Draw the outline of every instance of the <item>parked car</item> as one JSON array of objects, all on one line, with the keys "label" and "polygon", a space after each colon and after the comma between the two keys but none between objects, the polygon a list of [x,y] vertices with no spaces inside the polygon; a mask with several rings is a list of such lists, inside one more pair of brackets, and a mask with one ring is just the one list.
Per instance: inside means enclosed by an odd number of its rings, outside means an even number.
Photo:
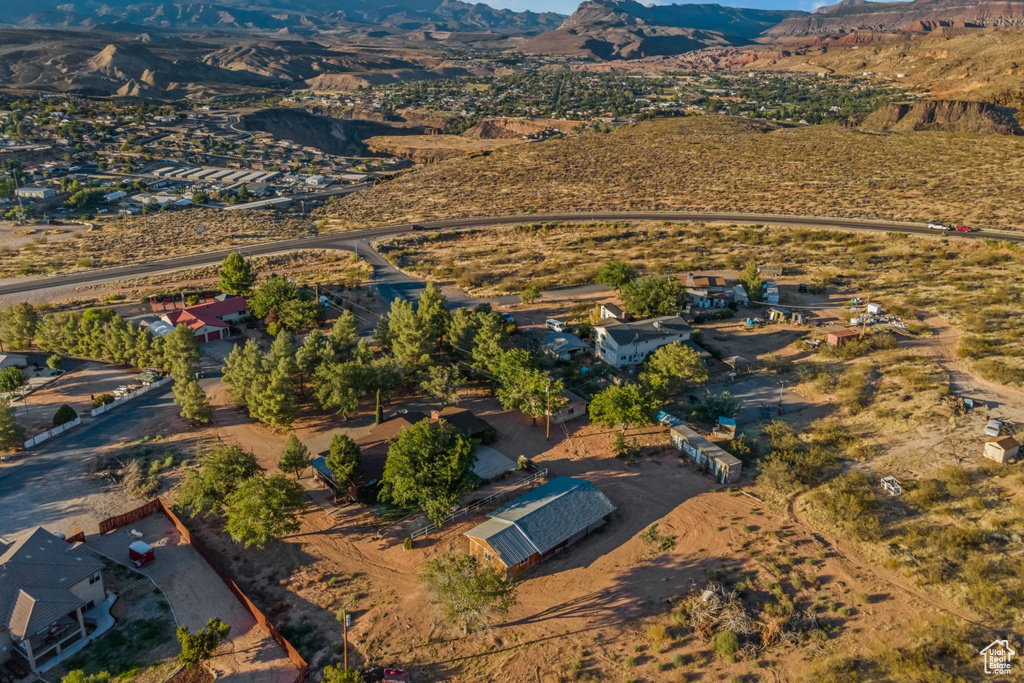
[{"label": "parked car", "polygon": [[1001,434],[1003,422],[997,419],[990,419],[987,424],[984,430],[984,436],[999,437]]},{"label": "parked car", "polygon": [[977,229],[968,225],[956,225],[955,228],[957,231],[966,232],[973,232]]},{"label": "parked car", "polygon": [[560,333],[565,332],[567,325],[563,322],[556,319],[547,319],[545,322],[546,327],[550,330]]},{"label": "parked car", "polygon": [[927,228],[934,230],[949,231],[953,229],[952,227],[938,222],[933,222],[928,224]]},{"label": "parked car", "polygon": [[425,230],[425,226],[418,224],[414,224],[411,226],[411,230],[416,231],[420,231]]},{"label": "parked car", "polygon": [[502,312],[501,317],[503,321],[510,324],[514,324],[515,320],[512,314],[507,312]]},{"label": "parked car", "polygon": [[801,293],[806,293],[808,290],[808,285],[804,283],[800,283],[798,286],[798,292]]}]

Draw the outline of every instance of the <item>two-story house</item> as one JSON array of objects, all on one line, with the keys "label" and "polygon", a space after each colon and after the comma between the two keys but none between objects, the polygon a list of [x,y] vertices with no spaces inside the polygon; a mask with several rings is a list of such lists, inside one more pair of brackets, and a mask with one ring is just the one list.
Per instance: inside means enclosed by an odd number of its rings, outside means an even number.
[{"label": "two-story house", "polygon": [[685,342],[690,339],[691,328],[680,316],[666,316],[633,322],[610,321],[598,324],[594,328],[596,354],[606,363],[618,368],[641,364],[649,355],[659,348],[677,342]]},{"label": "two-story house", "polygon": [[42,527],[38,527],[12,543],[0,540],[0,665],[17,653],[27,662],[32,671],[37,672],[43,662],[61,653],[65,648],[90,634],[89,618],[84,614],[90,609],[104,602],[106,597],[102,575],[104,564],[79,546],[73,546]]}]

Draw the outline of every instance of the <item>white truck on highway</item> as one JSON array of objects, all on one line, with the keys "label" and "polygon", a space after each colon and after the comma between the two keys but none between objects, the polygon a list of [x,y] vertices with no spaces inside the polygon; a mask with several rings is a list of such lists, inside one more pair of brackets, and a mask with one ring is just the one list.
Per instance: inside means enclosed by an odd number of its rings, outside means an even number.
[{"label": "white truck on highway", "polygon": [[940,222],[932,222],[928,224],[928,228],[933,230],[950,231],[954,229],[947,225]]}]

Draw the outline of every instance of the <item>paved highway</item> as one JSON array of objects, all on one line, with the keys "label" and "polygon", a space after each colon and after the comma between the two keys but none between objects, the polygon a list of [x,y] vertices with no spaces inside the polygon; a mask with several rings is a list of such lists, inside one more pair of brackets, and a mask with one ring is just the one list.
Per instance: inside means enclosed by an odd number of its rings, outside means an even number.
[{"label": "paved highway", "polygon": [[[938,236],[943,235],[969,239],[997,235],[999,239],[1024,243],[1024,233],[992,232],[970,233],[936,232],[922,224],[837,218],[738,213],[684,212],[611,211],[607,212],[580,212],[463,218],[422,223],[428,229],[482,228],[501,225],[561,221],[624,221],[659,220],[675,222],[702,221],[766,224],[825,229],[842,229]],[[408,232],[412,225],[407,223],[380,227],[359,229],[256,244],[128,265],[79,272],[0,285],[0,296],[61,286],[99,282],[219,263],[229,252],[238,251],[248,256],[261,255],[313,248],[332,248],[353,251],[358,243],[365,244],[374,239]],[[368,253],[361,248],[359,253]]]}]

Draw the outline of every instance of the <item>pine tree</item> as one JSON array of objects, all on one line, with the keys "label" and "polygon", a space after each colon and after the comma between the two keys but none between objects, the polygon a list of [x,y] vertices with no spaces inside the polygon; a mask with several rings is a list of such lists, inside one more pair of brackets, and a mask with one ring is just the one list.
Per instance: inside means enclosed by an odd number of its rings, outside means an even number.
[{"label": "pine tree", "polygon": [[502,354],[507,335],[504,323],[498,314],[492,313],[482,315],[479,329],[475,337],[475,341],[472,351],[473,364],[475,371],[483,373],[493,373],[494,366]]},{"label": "pine tree", "polygon": [[381,350],[386,353],[390,353],[392,349],[392,341],[390,331],[390,323],[387,315],[380,315],[377,320],[374,332],[374,341]]},{"label": "pine tree", "polygon": [[339,316],[335,322],[329,334],[328,338],[336,354],[343,360],[348,360],[352,351],[356,345],[358,338],[356,320],[354,315],[350,310],[345,310]]},{"label": "pine tree", "polygon": [[253,269],[251,263],[247,261],[238,253],[232,251],[224,260],[218,272],[220,276],[218,287],[221,292],[234,296],[243,296],[249,293],[255,283],[257,274]]},{"label": "pine tree", "polygon": [[429,350],[435,350],[439,341],[446,331],[449,319],[449,314],[447,308],[447,300],[437,285],[432,282],[428,282],[420,298],[417,314],[419,326],[429,345]]},{"label": "pine tree", "polygon": [[245,405],[253,395],[259,378],[264,377],[266,373],[266,369],[263,355],[257,343],[250,338],[243,347],[235,346],[226,359],[223,374],[223,380],[228,387],[228,393],[237,405]]},{"label": "pine tree", "polygon": [[282,471],[288,472],[294,474],[297,480],[301,475],[302,471],[308,467],[310,462],[310,450],[293,434],[288,437],[278,465]]},{"label": "pine tree", "polygon": [[21,445],[25,438],[25,433],[23,428],[16,422],[13,410],[11,408],[9,402],[5,399],[0,398],[0,452],[5,453],[11,452]]},{"label": "pine tree", "polygon": [[305,381],[310,377],[321,364],[333,358],[334,350],[328,339],[322,335],[319,329],[313,329],[303,342],[296,353],[296,363],[300,372],[300,389],[304,390]]},{"label": "pine tree", "polygon": [[297,372],[294,359],[284,358],[279,364],[271,369],[266,385],[253,400],[250,404],[250,409],[252,416],[264,423],[276,428],[286,428],[291,425],[295,418],[298,404],[294,379]]},{"label": "pine tree", "polygon": [[181,409],[180,416],[194,424],[205,424],[209,422],[212,414],[212,410],[205,392],[194,375],[175,379],[173,385],[174,401]]},{"label": "pine tree", "polygon": [[177,380],[187,376],[195,377],[199,368],[200,353],[194,332],[186,325],[180,324],[163,338],[164,365]]},{"label": "pine tree", "polygon": [[406,366],[415,367],[424,364],[425,358],[430,349],[430,342],[425,331],[422,326],[422,321],[415,313],[412,303],[396,299],[391,306],[389,317],[389,334],[392,352],[395,357]]},{"label": "pine tree", "polygon": [[0,341],[6,344],[7,350],[18,349],[27,349],[31,346],[39,320],[35,307],[26,302],[21,302],[0,312]]},{"label": "pine tree", "polygon": [[326,459],[326,464],[338,486],[342,486],[354,480],[358,472],[359,465],[360,449],[350,437],[344,434],[336,434],[332,439]]},{"label": "pine tree", "polygon": [[367,392],[370,376],[370,367],[352,361],[344,363],[325,363],[318,368],[312,381],[312,390],[317,402],[321,408],[334,411],[346,418],[357,408],[361,397]]}]

